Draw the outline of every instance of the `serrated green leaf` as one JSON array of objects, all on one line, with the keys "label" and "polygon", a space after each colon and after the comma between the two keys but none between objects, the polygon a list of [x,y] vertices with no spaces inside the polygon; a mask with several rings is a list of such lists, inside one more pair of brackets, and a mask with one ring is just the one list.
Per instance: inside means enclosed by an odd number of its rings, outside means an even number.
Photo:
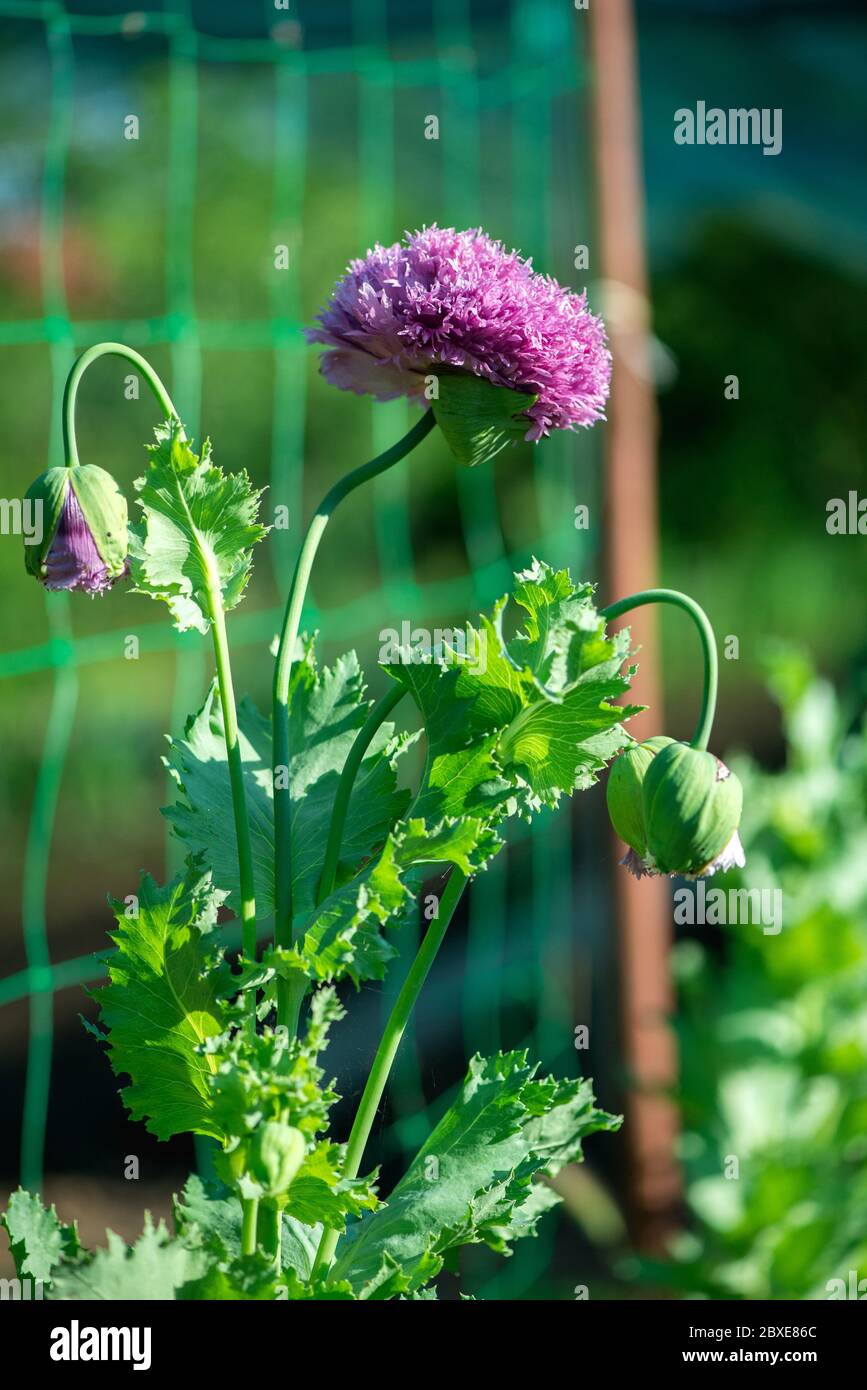
[{"label": "serrated green leaf", "polygon": [[402,870],[428,868],[433,865],[450,864],[468,876],[482,869],[501,848],[502,843],[496,832],[481,819],[467,816],[459,818],[446,818],[434,826],[419,817],[411,817],[401,822],[395,837],[398,864]]},{"label": "serrated green leaf", "polygon": [[358,1290],[379,1271],[386,1253],[410,1276],[420,1265],[459,1244],[484,1241],[506,1252],[510,1240],[532,1232],[549,1199],[536,1197],[533,1183],[538,1175],[553,1175],[564,1163],[580,1157],[582,1139],[597,1130],[614,1128],[620,1122],[594,1108],[591,1083],[581,1080],[537,1079],[524,1051],[472,1059],[461,1091],[384,1205],[351,1229],[332,1273]]},{"label": "serrated green leaf", "polygon": [[107,1035],[109,1057],[116,1076],[129,1075],[131,1081],[121,1092],[126,1107],[160,1140],[186,1131],[222,1138],[214,1117],[209,1078],[218,1070],[216,1058],[203,1050],[204,1042],[221,1034],[226,1024],[226,1008],[219,994],[217,964],[220,954],[215,935],[218,909],[225,895],[214,888],[210,877],[196,864],[165,887],[158,886],[149,875],[142,875],[135,916],[123,902],[114,904],[118,928],[111,935],[117,949],[108,959],[109,983],[93,991]]},{"label": "serrated green leaf", "polygon": [[348,975],[357,986],[364,980],[384,977],[386,966],[397,952],[380,929],[387,926],[393,929],[407,923],[417,912],[416,892],[425,872],[432,873],[437,866],[454,865],[467,875],[482,869],[503,844],[496,832],[476,818],[466,816],[461,819],[447,819],[432,827],[417,817],[399,821],[387,839],[379,857],[351,881],[335,891],[300,924],[303,935],[302,954],[313,972],[326,981]]},{"label": "serrated green leaf", "polygon": [[[304,1038],[291,1037],[284,1028],[253,1035],[244,1026],[217,1040],[218,1068],[210,1080],[213,1118],[225,1139],[224,1150],[215,1157],[219,1175],[243,1197],[267,1195],[276,1198],[283,1213],[308,1227],[325,1226],[343,1231],[347,1216],[357,1217],[375,1207],[377,1201],[371,1178],[350,1180],[343,1177],[344,1149],[328,1142],[309,1143],[327,1125],[329,1108],[338,1098],[331,1087],[322,1084],[324,1075],[317,1058],[327,1042],[329,1028],[345,1013],[331,988],[314,992]],[[291,1172],[277,1184],[262,1171],[262,1139],[275,1127],[283,1135],[292,1132]]]},{"label": "serrated green leaf", "polygon": [[[468,873],[481,868],[501,844],[494,832],[474,817],[440,819],[427,828],[419,817],[401,821],[409,796],[396,786],[396,761],[412,740],[393,737],[393,725],[385,724],[364,758],[353,792],[343,836],[337,887],[320,905],[315,900],[339,772],[369,709],[355,654],[339,659],[332,668],[317,673],[309,647],[294,676],[291,698],[289,779],[293,812],[293,896],[300,957],[314,977],[327,982],[349,975],[355,983],[382,977],[395,952],[380,930],[387,924],[396,928],[415,911],[415,872],[440,864],[456,864]],[[188,723],[184,741],[173,741],[168,761],[183,798],[166,812],[185,844],[205,856],[218,882],[230,886],[230,901],[238,901],[237,866],[232,805],[218,695],[213,687],[202,710]],[[270,725],[247,700],[239,708],[241,750],[246,776],[257,902],[263,914],[273,909],[273,814]],[[255,980],[265,980],[261,967]]]},{"label": "serrated green leaf", "polygon": [[638,712],[638,707],[613,705],[610,700],[630,689],[626,678],[611,677],[595,680],[589,672],[579,684],[564,694],[560,702],[534,701],[523,708],[503,731],[498,746],[498,754],[505,766],[516,770],[527,788],[526,803],[533,810],[542,805],[555,807],[561,794],[589,787],[606,764],[628,741],[620,722]]},{"label": "serrated green leaf", "polygon": [[[422,783],[409,809],[394,783],[394,760],[405,745],[386,726],[366,757],[351,800],[337,885],[326,901],[315,903],[338,775],[369,707],[354,654],[318,675],[308,646],[296,663],[290,699],[290,728],[295,930],[299,965],[319,980],[382,978],[395,950],[383,932],[412,919],[422,876],[452,864],[468,875],[480,871],[502,845],[495,825],[514,810],[527,815],[588,784],[628,739],[621,725],[637,708],[612,703],[630,684],[620,670],[628,654],[628,633],[608,639],[587,585],[575,586],[567,574],[537,563],[517,577],[515,596],[528,615],[523,629],[509,642],[503,634],[504,598],[467,647],[479,660],[446,652],[442,657],[386,667],[411,692],[424,717],[427,753]],[[191,847],[207,856],[218,881],[228,885],[237,904],[237,876],[232,809],[218,700],[213,691],[200,714],[189,724],[185,741],[173,743],[169,760],[183,797],[168,813],[178,833]],[[242,752],[247,775],[257,901],[263,913],[273,908],[273,861],[270,728],[251,706],[243,704],[240,715]]]},{"label": "serrated green leaf", "polygon": [[363,1179],[345,1179],[341,1177],[345,1147],[323,1141],[308,1154],[302,1167],[286,1194],[284,1211],[306,1225],[320,1225],[333,1229],[344,1231],[347,1216],[359,1217],[365,1212],[374,1210],[378,1203],[373,1184],[375,1173]]},{"label": "serrated green leaf", "polygon": [[357,1297],[349,1285],[334,1285],[326,1289],[320,1276],[314,1281],[302,1278],[293,1267],[284,1267],[279,1273],[261,1252],[248,1256],[227,1252],[216,1240],[207,1253],[208,1264],[203,1273],[183,1284],[177,1291],[176,1297],[183,1301],[298,1301],[303,1300],[354,1301]]},{"label": "serrated green leaf", "polygon": [[[369,711],[361,672],[354,652],[338,660],[332,668],[316,671],[310,646],[295,668],[291,693],[289,787],[292,795],[293,897],[296,913],[308,912],[314,905],[338,778],[355,737]],[[200,712],[188,721],[184,739],[172,741],[167,763],[182,793],[179,801],[165,812],[178,835],[192,851],[204,854],[217,882],[229,889],[231,905],[239,907],[237,855],[220,699],[213,685]],[[396,762],[411,740],[393,736],[393,725],[385,724],[371,745],[359,771],[344,830],[338,881],[346,879],[386,838],[388,830],[407,805],[408,794],[396,787]],[[240,702],[238,715],[251,833],[256,900],[261,916],[274,910],[272,749],[270,724],[246,698]]]},{"label": "serrated green leaf", "polygon": [[303,1283],[293,1271],[287,1271],[284,1275],[281,1287],[289,1301],[356,1301],[358,1297],[346,1281],[330,1282],[326,1285],[320,1276],[314,1283]]},{"label": "serrated green leaf", "polygon": [[255,1257],[239,1258],[231,1262],[220,1262],[215,1258],[208,1268],[200,1276],[184,1282],[177,1290],[176,1297],[179,1301],[273,1301],[280,1296],[278,1290],[278,1277],[273,1269],[265,1268],[263,1262]]},{"label": "serrated green leaf", "polygon": [[434,824],[468,815],[480,820],[492,821],[503,815],[514,791],[496,761],[497,724],[490,720],[490,729],[485,728],[486,713],[473,708],[474,701],[480,692],[478,685],[464,693],[460,683],[466,675],[464,668],[456,663],[450,666],[446,659],[386,667],[389,673],[409,691],[424,717],[427,754],[422,784],[410,810],[414,816]]},{"label": "serrated green leaf", "polygon": [[629,674],[620,674],[628,653],[628,632],[608,638],[588,585],[575,585],[566,573],[537,563],[516,577],[515,598],[528,615],[523,627],[510,642],[503,634],[505,600],[467,636],[466,654],[448,650],[433,658],[390,664],[385,668],[412,694],[424,717],[427,754],[421,786],[405,818],[397,823],[378,857],[300,923],[305,935],[304,956],[324,979],[347,973],[356,981],[381,977],[394,950],[380,929],[401,924],[415,909],[413,890],[425,866],[454,864],[465,873],[479,872],[501,845],[495,826],[515,809],[528,816],[544,806],[555,806],[561,795],[590,785],[607,762],[629,739],[621,724],[639,708],[612,703],[629,689]]},{"label": "serrated green leaf", "polygon": [[362,980],[383,978],[387,964],[396,954],[395,949],[380,931],[384,925],[399,926],[413,906],[410,892],[400,874],[394,835],[389,835],[378,858],[364,868],[356,878],[335,890],[313,912],[299,918],[299,930],[303,932],[301,953],[318,979],[337,980],[348,975],[358,987]]},{"label": "serrated green leaf", "polygon": [[7,1230],[12,1255],[19,1278],[49,1281],[62,1260],[76,1258],[81,1250],[76,1224],[69,1225],[61,1222],[54,1206],[46,1208],[38,1195],[20,1188],[10,1195],[6,1210],[0,1219]]},{"label": "serrated green leaf", "polygon": [[504,1256],[511,1255],[511,1243],[517,1239],[536,1235],[539,1220],[562,1201],[559,1194],[544,1182],[538,1181],[533,1183],[527,1196],[521,1202],[508,1192],[504,1193],[500,1184],[492,1184],[491,1188],[472,1201],[465,1226],[452,1231],[450,1238],[456,1245],[482,1241],[491,1249]]},{"label": "serrated green leaf", "polygon": [[[205,1244],[218,1242],[231,1261],[241,1255],[241,1208],[237,1197],[215,1184],[207,1184],[192,1174],[174,1205],[175,1224],[179,1234],[192,1237],[195,1228]],[[310,1277],[323,1228],[320,1224],[307,1225],[283,1211],[282,1220],[281,1263],[284,1271],[293,1270],[302,1281]]]},{"label": "serrated green leaf", "polygon": [[612,702],[628,691],[630,672],[619,672],[628,656],[628,632],[606,637],[604,622],[593,605],[590,586],[574,584],[567,573],[537,562],[516,577],[515,599],[529,616],[514,638],[507,640],[503,631],[507,597],[497,603],[492,620],[483,616],[477,629],[467,629],[466,655],[449,649],[436,659],[388,665],[389,673],[409,690],[424,715],[428,752],[424,783],[411,811],[430,821],[444,816],[477,815],[493,824],[516,809],[528,816],[544,806],[555,807],[560,796],[591,785],[608,760],[629,740],[621,724],[641,708]]},{"label": "serrated green leaf", "polygon": [[[442,1259],[430,1252],[424,1253],[408,1272],[385,1250],[378,1269],[361,1287],[356,1296],[363,1301],[382,1301],[396,1297],[401,1299],[436,1298],[434,1291],[424,1292],[422,1286],[436,1276],[442,1267]],[[347,1281],[343,1281],[349,1288],[353,1286]]]},{"label": "serrated green leaf", "polygon": [[203,1273],[209,1262],[204,1250],[171,1237],[162,1220],[155,1226],[146,1212],[144,1231],[131,1248],[113,1231],[106,1231],[107,1248],[98,1250],[90,1257],[59,1267],[48,1294],[50,1300],[91,1301],[172,1301],[183,1284]]},{"label": "serrated green leaf", "polygon": [[261,493],[252,488],[246,472],[226,474],[212,463],[209,442],[205,440],[200,457],[195,455],[177,420],[170,420],[156,429],[156,445],[149,446],[150,460],[146,473],[135,482],[143,521],[131,527],[130,557],[137,591],[166,602],[180,631],[193,627],[205,634],[210,626],[209,586],[215,584],[220,590],[226,611],[238,604],[250,576],[252,547],[268,530],[257,521]]},{"label": "serrated green leaf", "polygon": [[616,674],[629,654],[629,634],[627,629],[609,637],[605,631],[605,623],[593,604],[593,585],[573,582],[567,570],[556,571],[535,558],[528,569],[517,574],[512,598],[528,615],[521,629],[509,640],[502,631],[507,602],[501,599],[495,610],[494,625],[501,654],[523,676],[530,675],[544,693],[555,699],[591,670],[600,678]]}]

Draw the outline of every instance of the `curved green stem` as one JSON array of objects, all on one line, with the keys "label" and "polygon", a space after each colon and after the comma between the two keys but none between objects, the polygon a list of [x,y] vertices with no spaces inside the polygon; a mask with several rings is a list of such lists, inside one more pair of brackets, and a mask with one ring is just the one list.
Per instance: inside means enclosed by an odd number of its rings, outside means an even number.
[{"label": "curved green stem", "polygon": [[255,1255],[257,1247],[257,1223],[259,1202],[259,1198],[242,1198],[242,1220],[241,1251],[242,1255]]},{"label": "curved green stem", "polygon": [[[409,453],[435,426],[435,417],[428,410],[411,430],[387,451],[347,474],[325,496],[309,525],[300,551],[287,601],[275,665],[272,713],[273,743],[275,860],[275,940],[278,945],[292,946],[291,842],[291,797],[288,785],[289,743],[289,694],[292,669],[303,607],[313,562],[320,542],[331,515],[340,501],[358,486],[392,467]],[[294,1027],[300,1000],[295,998],[289,982],[281,981],[278,987],[278,1019],[281,1024]]]},{"label": "curved green stem", "polygon": [[[412,1011],[447,930],[467,881],[467,876],[457,868],[453,868],[439,903],[438,915],[430,924],[389,1016],[355,1116],[347,1146],[343,1176],[350,1179],[357,1176],[373,1123],[398,1049]],[[323,1234],[314,1264],[313,1273],[330,1266],[339,1237],[338,1231],[326,1230]]]},{"label": "curved green stem", "polygon": [[343,833],[355,779],[369,745],[382,724],[406,692],[405,686],[395,685],[373,705],[351,748],[341,773],[334,801],[326,848],[316,902],[321,903],[334,889]]},{"label": "curved green stem", "polygon": [[[210,619],[222,710],[236,834],[241,895],[241,913],[244,955],[249,959],[256,959],[256,930],[251,841],[239,741],[237,716],[221,588],[215,575],[207,585],[208,615]],[[178,413],[165,386],[149,362],[134,350],[121,343],[103,342],[90,347],[76,361],[67,379],[62,408],[65,458],[69,467],[80,467],[75,428],[75,411],[79,385],[86,369],[102,356],[117,356],[133,364],[150,387],[165,417],[178,421],[181,438],[185,437]],[[203,549],[202,560],[206,573],[209,568],[208,554]],[[190,516],[191,529],[197,530]],[[255,995],[250,1004],[255,1010]]]},{"label": "curved green stem", "polygon": [[718,680],[718,661],[716,641],[712,626],[703,609],[689,596],[679,591],[661,588],[644,590],[615,602],[600,610],[600,615],[609,621],[635,608],[652,603],[668,603],[688,613],[696,625],[701,640],[704,659],[704,685],[699,719],[691,744],[694,748],[705,750],[709,740],[716,708]]},{"label": "curved green stem", "polygon": [[76,361],[67,379],[64,392],[62,415],[64,454],[68,468],[80,466],[75,427],[75,411],[78,388],[83,374],[92,363],[103,356],[117,356],[129,361],[135,366],[150,388],[162,409],[164,418],[180,419],[170,396],[158,375],[148,361],[134,350],[123,344],[109,341],[97,344],[86,350]]}]

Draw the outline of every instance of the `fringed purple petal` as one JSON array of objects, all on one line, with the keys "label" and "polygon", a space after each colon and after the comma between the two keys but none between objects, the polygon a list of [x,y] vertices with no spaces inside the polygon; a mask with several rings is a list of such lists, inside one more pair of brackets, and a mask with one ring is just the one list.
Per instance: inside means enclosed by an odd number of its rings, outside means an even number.
[{"label": "fringed purple petal", "polygon": [[621,866],[625,867],[632,876],[639,880],[644,876],[658,876],[658,871],[649,867],[633,848],[629,848],[627,852],[619,862]]},{"label": "fringed purple petal", "polygon": [[419,374],[413,379],[410,374],[396,367],[390,362],[374,357],[367,352],[344,348],[327,351],[322,357],[321,366],[322,373],[331,384],[359,395],[370,394],[380,401],[392,400],[403,395],[423,396],[424,378]]},{"label": "fringed purple petal", "polygon": [[45,560],[44,586],[51,590],[81,590],[92,594],[101,593],[110,588],[119,576],[112,575],[102,559],[73,488],[69,485],[55,535]]}]

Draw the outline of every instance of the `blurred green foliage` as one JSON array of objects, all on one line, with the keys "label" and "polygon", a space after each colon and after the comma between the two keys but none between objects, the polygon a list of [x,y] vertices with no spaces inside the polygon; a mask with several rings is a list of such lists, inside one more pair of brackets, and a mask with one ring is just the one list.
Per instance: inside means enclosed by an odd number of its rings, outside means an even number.
[{"label": "blurred green foliage", "polygon": [[687,1198],[696,1228],[679,1240],[674,1265],[653,1270],[661,1285],[691,1296],[791,1299],[830,1297],[829,1280],[867,1279],[867,878],[867,726],[854,718],[864,701],[838,698],[831,684],[817,677],[808,658],[780,647],[769,658],[770,684],[783,712],[788,757],[784,769],[769,774],[747,759],[734,764],[745,785],[743,835],[748,867],[722,885],[782,891],[782,928],[777,935],[758,924],[723,927],[724,940],[714,946],[683,940],[677,950],[683,1146]]},{"label": "blurred green foliage", "polygon": [[[697,226],[687,250],[653,276],[653,307],[656,332],[677,360],[677,378],[660,396],[660,509],[664,581],[696,595],[711,615],[718,633],[738,635],[742,664],[725,664],[722,717],[727,720],[726,704],[747,694],[738,684],[758,674],[753,655],[765,637],[780,635],[809,648],[819,665],[842,677],[854,655],[863,651],[867,621],[863,535],[828,536],[827,500],[855,490],[867,497],[862,441],[867,433],[867,359],[863,347],[867,284],[831,259],[791,247],[784,237],[743,217],[718,216]],[[670,680],[679,686],[686,672],[674,642],[679,630],[672,624],[665,663]],[[726,380],[738,378],[738,399],[726,399]],[[845,597],[846,620],[835,618]],[[738,727],[739,709],[725,727]],[[761,696],[754,683],[751,700]]]}]

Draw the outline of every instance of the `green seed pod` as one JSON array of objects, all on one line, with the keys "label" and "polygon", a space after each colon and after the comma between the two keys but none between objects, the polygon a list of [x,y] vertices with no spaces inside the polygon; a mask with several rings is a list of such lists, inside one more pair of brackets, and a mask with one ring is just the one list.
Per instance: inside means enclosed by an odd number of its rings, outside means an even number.
[{"label": "green seed pod", "polygon": [[660,752],[648,768],[643,785],[643,804],[649,867],[665,874],[701,875],[743,860],[737,833],[742,807],[742,789],[739,781],[714,754],[676,742]]},{"label": "green seed pod", "polygon": [[25,543],[25,566],[49,589],[79,589],[92,594],[104,591],[126,572],[128,541],[126,500],[109,472],[92,465],[71,468],[54,467],[41,474],[27,491],[26,500],[39,511],[39,540],[34,544]]},{"label": "green seed pod", "polygon": [[286,1192],[304,1161],[306,1146],[304,1135],[299,1129],[279,1121],[268,1121],[259,1125],[253,1135],[249,1146],[248,1159],[250,1175],[261,1185],[266,1196],[276,1197]]},{"label": "green seed pod", "polygon": [[646,839],[642,793],[644,778],[656,754],[674,741],[666,736],[655,736],[643,742],[631,745],[612,764],[607,783],[606,796],[610,819],[617,835],[642,859],[646,851]]}]

